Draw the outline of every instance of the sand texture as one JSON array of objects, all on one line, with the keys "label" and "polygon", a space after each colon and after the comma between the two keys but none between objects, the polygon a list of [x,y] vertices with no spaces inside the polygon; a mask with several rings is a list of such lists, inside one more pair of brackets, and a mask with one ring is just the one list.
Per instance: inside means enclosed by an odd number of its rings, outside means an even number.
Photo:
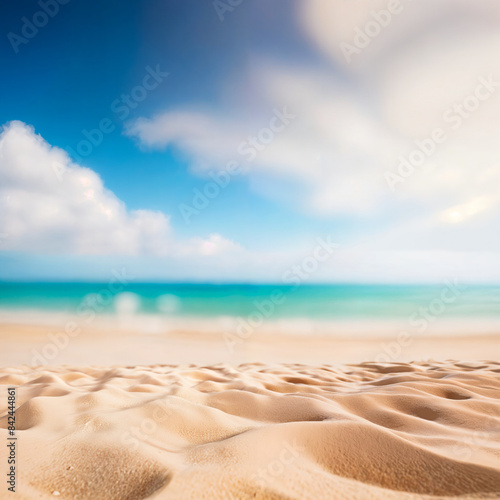
[{"label": "sand texture", "polygon": [[[437,362],[346,365],[338,369],[327,366],[258,364],[199,366],[75,367],[5,368],[0,371],[2,388],[0,430],[3,444],[7,438],[7,387],[17,387],[16,422],[18,469],[16,497],[1,486],[0,498],[126,500],[149,498],[170,499],[329,499],[500,498],[500,362]],[[6,468],[5,446],[1,446],[0,463]]]}]

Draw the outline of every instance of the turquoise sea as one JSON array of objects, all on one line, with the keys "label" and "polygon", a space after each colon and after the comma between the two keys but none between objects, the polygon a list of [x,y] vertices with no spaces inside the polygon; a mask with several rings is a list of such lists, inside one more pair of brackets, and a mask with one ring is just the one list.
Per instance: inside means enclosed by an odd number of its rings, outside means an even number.
[{"label": "turquoise sea", "polygon": [[268,284],[262,285],[163,284],[153,283],[112,284],[106,283],[7,283],[0,283],[0,313],[7,311],[31,311],[77,313],[90,308],[97,314],[113,315],[121,312],[142,314],[197,318],[230,317],[244,317],[260,311],[262,315],[280,319],[307,318],[315,320],[407,318],[418,313],[443,316],[451,318],[476,317],[500,318],[500,286],[472,285],[466,286],[449,284],[425,285],[373,285],[349,284],[288,286]]}]

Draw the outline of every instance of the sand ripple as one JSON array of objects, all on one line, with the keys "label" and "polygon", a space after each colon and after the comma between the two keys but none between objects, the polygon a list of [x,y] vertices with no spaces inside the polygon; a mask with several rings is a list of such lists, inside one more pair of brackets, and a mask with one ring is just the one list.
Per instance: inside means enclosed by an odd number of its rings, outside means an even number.
[{"label": "sand ripple", "polygon": [[[337,499],[500,498],[500,363],[446,362],[376,364],[366,363],[335,368],[330,366],[244,364],[236,368],[224,365],[175,367],[167,365],[101,368],[12,368],[0,370],[3,397],[0,401],[0,431],[2,443],[7,439],[6,387],[17,386],[18,499],[142,499]],[[0,461],[6,467],[5,449],[1,448]],[[10,498],[4,486],[0,498]]]}]

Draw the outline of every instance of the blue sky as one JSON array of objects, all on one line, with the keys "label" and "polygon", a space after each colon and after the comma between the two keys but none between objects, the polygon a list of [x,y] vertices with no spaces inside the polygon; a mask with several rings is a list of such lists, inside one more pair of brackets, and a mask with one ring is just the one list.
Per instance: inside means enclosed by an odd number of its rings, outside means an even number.
[{"label": "blue sky", "polygon": [[[219,15],[212,1],[189,0],[118,2],[70,1],[64,4],[49,2],[58,12],[25,43],[18,43],[24,24],[43,18],[42,1],[9,2],[0,21],[2,63],[0,123],[4,125],[0,170],[4,186],[1,225],[0,279],[106,279],[112,266],[125,265],[141,279],[221,281],[278,280],[287,267],[307,256],[318,238],[328,236],[340,244],[339,254],[313,277],[313,281],[433,281],[459,275],[469,280],[498,279],[487,270],[497,262],[498,242],[491,237],[499,207],[494,168],[500,156],[496,138],[483,135],[500,116],[494,81],[500,65],[496,62],[497,26],[492,18],[495,4],[485,1],[457,10],[446,0],[436,10],[428,1],[417,7],[403,2],[364,47],[356,46],[356,36],[388,6],[382,0],[354,8],[349,1],[326,7],[319,1],[244,1]],[[242,168],[209,204],[186,223],[180,207],[192,204],[194,190],[204,190],[215,172],[224,171],[231,160]],[[399,165],[436,127],[444,128],[446,138],[414,173],[403,179]],[[455,132],[452,121],[443,121],[444,112],[473,93],[482,84],[486,97]],[[270,128],[274,116],[293,116],[250,161],[240,152],[242,143]],[[104,119],[111,129],[87,154],[79,154],[86,131],[97,129]],[[150,90],[139,89],[148,73],[159,74],[161,80]],[[90,177],[76,191],[73,183],[90,169]],[[54,180],[54,162],[70,174]],[[140,99],[124,100],[133,91]]]}]

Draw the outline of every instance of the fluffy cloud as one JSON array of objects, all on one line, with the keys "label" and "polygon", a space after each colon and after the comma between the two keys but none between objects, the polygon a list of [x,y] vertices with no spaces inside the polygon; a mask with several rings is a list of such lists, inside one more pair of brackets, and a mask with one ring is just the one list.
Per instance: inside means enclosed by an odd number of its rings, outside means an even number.
[{"label": "fluffy cloud", "polygon": [[[299,199],[304,203],[304,209],[317,213],[364,213],[373,209],[389,191],[380,172],[368,169],[370,164],[388,159],[389,135],[349,92],[338,83],[331,82],[318,72],[276,67],[267,63],[260,68],[257,78],[261,101],[273,104],[261,107],[256,115],[235,117],[231,120],[215,114],[194,114],[189,111],[168,112],[149,119],[142,118],[128,125],[127,134],[136,137],[146,146],[160,148],[173,145],[189,155],[196,172],[221,169],[228,161],[237,161],[249,175],[257,190],[259,177],[290,180],[290,189],[300,190],[300,197],[292,196],[295,202]],[[272,133],[272,140],[268,141],[270,127],[273,117],[280,113],[294,115],[282,130]],[[268,182],[265,190],[270,191]]]},{"label": "fluffy cloud", "polygon": [[[356,34],[391,4],[398,4],[397,0],[369,0],[329,2],[322,0],[303,0],[298,11],[299,21],[307,38],[326,59],[318,66],[281,66],[271,61],[253,61],[251,86],[252,108],[239,115],[220,112],[197,114],[181,109],[129,124],[128,132],[150,147],[175,146],[190,156],[198,171],[221,168],[226,161],[235,160],[246,165],[251,186],[268,196],[302,204],[302,209],[321,215],[362,217],[390,228],[373,238],[381,250],[403,246],[409,250],[420,248],[456,250],[469,246],[468,240],[474,238],[479,248],[490,248],[490,235],[498,221],[500,169],[500,149],[496,135],[500,120],[500,75],[498,22],[500,14],[495,0],[444,0],[438,4],[430,0],[415,2],[400,0],[398,12],[348,61],[342,48],[343,43],[354,43]],[[238,153],[240,145],[266,128],[274,109],[286,108],[297,117],[288,126],[260,148],[252,161]],[[408,175],[400,166],[439,127],[446,138]],[[387,171],[400,177],[393,193],[387,181]]]},{"label": "fluffy cloud", "polygon": [[224,238],[218,234],[214,233],[209,235],[209,237],[205,239],[201,238],[193,238],[190,242],[190,247],[194,253],[197,253],[206,256],[211,256],[226,253],[241,251],[242,247],[238,244],[234,242]]},{"label": "fluffy cloud", "polygon": [[[415,173],[398,187],[402,198],[419,206],[423,211],[430,210],[441,220],[440,213],[456,205],[472,203],[478,197],[485,196],[497,200],[475,214],[490,212],[498,207],[499,197],[494,188],[500,180],[497,166],[500,160],[500,151],[495,132],[500,120],[500,64],[497,55],[500,48],[500,35],[497,28],[500,15],[497,3],[493,0],[470,2],[466,0],[443,0],[438,3],[428,0],[413,2],[405,0],[370,0],[331,2],[312,0],[301,3],[301,19],[304,31],[316,45],[351,82],[362,99],[369,97],[367,109],[377,109],[377,125],[390,132],[390,142],[383,145],[390,148],[391,153],[386,162],[372,161],[371,169],[397,171],[401,155],[406,159],[416,147],[415,141],[428,140],[436,128],[443,129],[446,138]],[[377,36],[370,36],[368,44],[347,60],[342,48],[345,43],[355,44],[357,33],[371,31],[367,28],[381,11],[388,12],[388,6],[398,4],[398,14],[392,14]],[[479,94],[484,100],[475,98]]]},{"label": "fluffy cloud", "polygon": [[11,122],[3,127],[0,137],[0,232],[3,236],[2,250],[14,250],[63,254],[128,255],[176,255],[188,248],[190,253],[205,255],[208,246],[213,245],[213,253],[222,252],[236,248],[234,244],[218,235],[212,235],[207,239],[198,238],[185,242],[174,241],[168,218],[164,213],[147,210],[127,210],[126,205],[110,191],[105,188],[101,179],[93,170],[74,164],[63,150],[51,146],[29,126],[20,122]]}]

